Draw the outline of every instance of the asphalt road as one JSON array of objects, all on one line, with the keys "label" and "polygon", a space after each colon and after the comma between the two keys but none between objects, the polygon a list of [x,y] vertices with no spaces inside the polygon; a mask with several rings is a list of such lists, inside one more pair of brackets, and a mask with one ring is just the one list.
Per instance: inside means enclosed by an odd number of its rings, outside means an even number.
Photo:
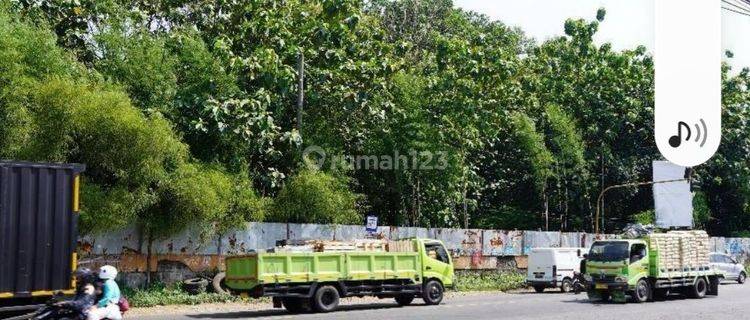
[{"label": "asphalt road", "polygon": [[530,292],[510,293],[488,293],[448,296],[440,306],[426,306],[421,303],[406,307],[399,307],[390,300],[368,301],[358,303],[357,299],[353,299],[336,312],[325,314],[310,314],[292,315],[281,309],[266,309],[247,311],[238,306],[226,309],[212,311],[210,306],[197,310],[156,315],[138,316],[138,319],[154,320],[171,319],[342,319],[350,320],[443,319],[457,320],[462,319],[596,319],[637,319],[641,320],[652,319],[678,320],[699,319],[716,319],[729,320],[750,318],[750,285],[725,284],[720,287],[719,297],[709,297],[699,300],[671,297],[667,301],[663,301],[640,304],[592,303],[587,300],[585,294],[576,295],[553,292],[539,294]]}]

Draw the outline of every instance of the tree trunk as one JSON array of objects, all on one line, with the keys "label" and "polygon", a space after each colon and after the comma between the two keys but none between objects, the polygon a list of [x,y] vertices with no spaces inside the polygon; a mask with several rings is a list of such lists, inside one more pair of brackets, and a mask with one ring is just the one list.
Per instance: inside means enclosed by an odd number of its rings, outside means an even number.
[{"label": "tree trunk", "polygon": [[561,230],[568,230],[569,212],[569,200],[570,202],[569,195],[569,191],[566,183],[564,189],[565,200],[563,214],[563,218],[561,222],[562,226]]},{"label": "tree trunk", "polygon": [[421,217],[421,211],[420,190],[420,180],[417,180],[416,191],[416,198],[415,196],[416,202],[416,213],[413,226],[417,226],[418,225],[420,217]]},{"label": "tree trunk", "polygon": [[543,194],[544,200],[543,198],[544,204],[545,226],[545,231],[549,231],[549,200],[545,190],[544,196]]},{"label": "tree trunk", "polygon": [[463,198],[462,209],[463,209],[464,223],[464,228],[467,229],[469,228],[469,218],[467,206],[467,183],[464,179],[463,191],[462,194]]},{"label": "tree trunk", "polygon": [[302,131],[302,114],[304,99],[304,55],[303,51],[300,51],[298,58],[297,74],[298,78],[298,88],[297,105],[296,103],[297,111],[297,117],[296,121],[298,133],[301,137]]},{"label": "tree trunk", "polygon": [[149,232],[147,246],[146,267],[146,284],[149,288],[152,284],[152,269],[151,267],[152,253],[153,235]]},{"label": "tree trunk", "polygon": [[[604,154],[603,150],[604,148],[603,143],[601,147],[600,164],[600,194],[605,188],[605,169]],[[593,220],[597,218],[595,216],[592,220],[592,229],[593,230],[596,228],[594,227],[596,224],[598,222]],[[598,196],[596,205],[595,210],[599,210],[600,209],[600,203],[598,200]],[[601,227],[600,225],[600,231],[602,227],[603,229],[603,222]],[[604,203],[601,203],[602,207]]]}]

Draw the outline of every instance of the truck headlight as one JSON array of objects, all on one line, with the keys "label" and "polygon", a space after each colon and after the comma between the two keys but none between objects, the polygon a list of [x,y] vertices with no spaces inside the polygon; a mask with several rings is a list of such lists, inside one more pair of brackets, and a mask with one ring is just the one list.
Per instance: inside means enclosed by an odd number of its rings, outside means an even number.
[{"label": "truck headlight", "polygon": [[623,283],[627,282],[627,278],[619,276],[617,277],[615,277],[615,282]]}]

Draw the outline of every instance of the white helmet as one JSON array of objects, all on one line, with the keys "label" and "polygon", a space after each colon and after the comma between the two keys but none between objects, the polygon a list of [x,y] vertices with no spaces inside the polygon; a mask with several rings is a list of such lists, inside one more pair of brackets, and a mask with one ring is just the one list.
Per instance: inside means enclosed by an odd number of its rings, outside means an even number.
[{"label": "white helmet", "polygon": [[99,270],[99,278],[104,280],[115,279],[117,275],[118,272],[116,268],[110,265],[104,265],[106,266],[102,266]]}]

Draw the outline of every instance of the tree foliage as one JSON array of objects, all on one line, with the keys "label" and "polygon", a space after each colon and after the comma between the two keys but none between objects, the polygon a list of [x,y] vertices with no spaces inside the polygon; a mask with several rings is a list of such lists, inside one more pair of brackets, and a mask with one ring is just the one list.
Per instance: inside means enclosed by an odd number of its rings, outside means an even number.
[{"label": "tree foliage", "polygon": [[364,221],[357,207],[358,196],[350,191],[345,180],[313,169],[304,169],[294,176],[283,186],[275,200],[271,210],[272,218],[276,221],[299,223],[342,224],[358,224]]},{"label": "tree foliage", "polygon": [[152,237],[168,236],[193,224],[216,225],[236,215],[248,219],[262,219],[262,212],[253,207],[257,198],[251,189],[236,191],[236,187],[251,188],[246,175],[233,176],[221,170],[208,168],[192,161],[187,147],[173,130],[171,124],[158,113],[146,114],[132,105],[129,95],[101,79],[98,73],[90,73],[67,53],[56,45],[55,39],[49,32],[16,20],[3,12],[0,16],[0,55],[6,58],[0,86],[0,116],[11,124],[3,129],[7,134],[0,138],[0,148],[3,158],[36,161],[87,163],[82,199],[81,228],[84,232],[99,232],[137,223]]},{"label": "tree foliage", "polygon": [[[565,34],[539,43],[521,31],[479,14],[455,8],[450,0],[358,0],[138,1],[85,1],[13,0],[0,21],[0,84],[0,118],[9,125],[0,128],[0,154],[5,158],[52,161],[75,161],[87,163],[83,228],[94,231],[135,221],[158,237],[197,223],[219,232],[239,223],[264,219],[287,222],[360,223],[363,213],[379,215],[383,224],[501,228],[591,230],[598,194],[608,185],[651,179],[651,161],[661,159],[653,141],[653,60],[643,46],[621,51],[592,41],[600,25],[607,22],[604,8],[592,13],[592,19],[570,19],[559,27]],[[733,75],[724,67],[723,142],[716,157],[696,170],[696,220],[715,234],[732,234],[747,229],[750,198],[748,152],[748,70]],[[653,207],[649,188],[625,188],[607,193],[605,230],[613,230],[639,218]],[[337,168],[337,161],[350,156],[385,156],[420,164],[385,169]],[[327,153],[322,169],[306,166],[301,151],[313,145]],[[298,62],[304,57],[304,106],[298,111]]]}]

